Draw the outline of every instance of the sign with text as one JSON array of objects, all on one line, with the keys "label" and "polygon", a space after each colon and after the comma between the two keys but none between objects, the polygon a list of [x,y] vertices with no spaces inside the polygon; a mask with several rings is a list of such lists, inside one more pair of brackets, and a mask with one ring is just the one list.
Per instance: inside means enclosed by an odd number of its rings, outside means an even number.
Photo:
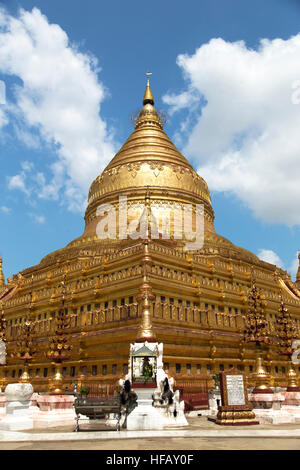
[{"label": "sign with text", "polygon": [[244,379],[243,375],[226,375],[227,392],[228,398],[228,405],[245,405]]},{"label": "sign with text", "polygon": [[231,369],[227,371],[220,373],[220,385],[222,402],[222,406],[231,407],[240,407],[245,405],[248,406],[248,398],[246,385],[244,376],[242,372],[236,369]]}]

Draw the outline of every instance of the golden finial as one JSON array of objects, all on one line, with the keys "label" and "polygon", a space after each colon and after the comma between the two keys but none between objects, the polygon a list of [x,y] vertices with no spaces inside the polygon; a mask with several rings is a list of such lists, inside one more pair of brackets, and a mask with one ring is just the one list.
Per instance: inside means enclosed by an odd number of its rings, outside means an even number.
[{"label": "golden finial", "polygon": [[152,74],[152,73],[148,71],[146,72],[147,80],[147,85],[149,85],[149,81],[150,77]]},{"label": "golden finial", "polygon": [[150,103],[152,105],[154,105],[154,98],[150,87],[150,83],[149,79],[152,74],[152,73],[148,71],[146,72],[147,80],[147,84],[146,89],[143,100],[143,105],[145,105],[148,103]]}]

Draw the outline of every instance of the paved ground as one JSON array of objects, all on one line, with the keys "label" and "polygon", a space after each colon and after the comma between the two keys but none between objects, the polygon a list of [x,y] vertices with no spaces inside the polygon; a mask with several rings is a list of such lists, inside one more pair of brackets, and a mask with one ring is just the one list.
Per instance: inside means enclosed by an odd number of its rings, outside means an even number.
[{"label": "paved ground", "polygon": [[300,450],[300,439],[286,438],[263,438],[188,438],[168,438],[167,440],[148,438],[146,439],[106,440],[101,441],[67,442],[49,442],[4,443],[0,444],[0,450],[115,450],[210,450]]},{"label": "paved ground", "polygon": [[[148,437],[138,437],[134,438],[126,437],[126,431],[122,431],[123,436],[121,440],[115,431],[104,432],[85,432],[73,434],[73,426],[62,427],[40,431],[26,431],[26,440],[22,442],[14,442],[18,436],[22,437],[22,433],[11,433],[10,442],[0,442],[0,450],[125,450],[237,450],[300,450],[300,424],[295,424],[275,426],[269,425],[243,426],[238,428],[217,426],[205,417],[188,418],[189,426],[177,430],[182,436],[174,437],[176,430],[163,432],[166,437],[159,437],[151,436],[151,431]],[[9,433],[2,432],[2,439],[8,439]],[[138,435],[142,433],[133,432]],[[195,436],[198,432],[199,436]]]},{"label": "paved ground", "polygon": [[[213,422],[208,420],[206,416],[197,416],[193,417],[187,417],[189,425],[188,427],[174,428],[172,429],[184,430],[182,431],[191,430],[216,430],[224,432],[228,431],[237,430],[246,430],[251,432],[258,430],[300,430],[300,424],[289,424],[275,425],[267,424],[251,426],[227,427],[217,425]],[[39,430],[34,430],[26,431],[27,433],[34,434],[54,433],[61,432],[72,433],[74,430],[74,425],[70,426],[66,426],[57,428],[50,428]],[[109,429],[100,422],[94,425],[92,421],[88,424],[81,424],[80,429],[84,431],[106,431]],[[109,432],[116,433],[113,430]]]}]

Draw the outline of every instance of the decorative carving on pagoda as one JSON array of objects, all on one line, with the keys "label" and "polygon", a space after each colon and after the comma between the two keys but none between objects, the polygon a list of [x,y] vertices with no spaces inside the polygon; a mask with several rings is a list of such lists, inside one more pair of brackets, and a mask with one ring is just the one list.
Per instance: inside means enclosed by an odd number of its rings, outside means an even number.
[{"label": "decorative carving on pagoda", "polygon": [[79,282],[80,282],[78,279],[76,282],[75,280],[72,286],[70,298],[71,301],[73,301],[76,297],[78,293],[79,289]]},{"label": "decorative carving on pagoda", "polygon": [[6,379],[3,367],[6,363],[6,345],[7,337],[6,333],[7,329],[7,323],[4,312],[3,306],[3,302],[1,300],[0,303],[0,388],[1,390],[5,389],[5,388],[7,384],[7,379]]},{"label": "decorative carving on pagoda", "polygon": [[[79,346],[79,355],[80,359],[88,358],[87,347],[85,340],[83,339],[80,339]],[[82,331],[82,335],[84,339],[84,337],[85,335]]]},{"label": "decorative carving on pagoda", "polygon": [[100,276],[96,276],[98,277],[95,280],[94,296],[97,297],[101,294],[101,292],[102,280]]},{"label": "decorative carving on pagoda", "polygon": [[245,329],[244,333],[246,342],[252,342],[262,344],[270,344],[268,325],[268,323],[265,317],[264,308],[264,304],[263,300],[262,291],[256,285],[255,281],[253,279],[251,288],[248,295],[248,306],[247,313],[245,321]]},{"label": "decorative carving on pagoda", "polygon": [[65,299],[66,279],[67,273],[65,273],[63,281],[61,282],[62,294],[62,306],[55,318],[55,335],[49,339],[49,348],[47,354],[48,359],[52,360],[56,365],[55,375],[50,381],[50,385],[51,393],[57,395],[63,394],[63,388],[62,363],[70,357],[69,354],[72,348],[68,341],[69,332],[67,330],[70,325],[70,318],[68,310],[65,306]]},{"label": "decorative carving on pagoda", "polygon": [[20,325],[19,330],[20,339],[17,343],[17,351],[12,355],[25,361],[26,364],[33,359],[34,353],[35,355],[36,349],[33,337],[35,329],[35,321],[32,319],[31,314],[28,314],[27,318],[25,319],[24,324]]},{"label": "decorative carving on pagoda", "polygon": [[67,312],[67,308],[62,308],[58,313],[55,320],[56,323],[55,328],[55,336],[49,339],[49,344],[50,342],[49,350],[47,354],[47,357],[55,362],[61,362],[70,358],[68,352],[71,351],[72,347],[68,342],[68,333],[66,333],[66,330],[69,326],[70,322],[70,318]]},{"label": "decorative carving on pagoda", "polygon": [[86,260],[83,265],[82,270],[82,275],[85,276],[87,274],[88,270],[89,262]]},{"label": "decorative carving on pagoda", "polygon": [[51,284],[53,276],[53,272],[51,270],[48,274],[47,272],[46,283],[48,286]]},{"label": "decorative carving on pagoda", "polygon": [[0,341],[6,342],[6,335],[7,323],[3,307],[3,303],[4,302],[0,301]]},{"label": "decorative carving on pagoda", "polygon": [[28,312],[23,323],[19,327],[18,341],[17,342],[16,349],[11,353],[11,357],[13,357],[22,360],[24,363],[24,369],[22,374],[20,378],[20,382],[25,383],[29,383],[30,379],[28,371],[28,367],[34,356],[37,351],[34,336],[36,328],[36,322],[32,314],[34,294],[30,291],[30,300]]},{"label": "decorative carving on pagoda", "polygon": [[247,314],[245,320],[244,341],[250,343],[254,343],[256,347],[256,369],[255,373],[256,385],[252,393],[274,393],[270,387],[270,376],[266,371],[263,361],[263,354],[266,353],[266,346],[270,344],[269,329],[269,325],[265,315],[265,303],[263,299],[262,291],[256,285],[256,284],[252,270],[252,284],[248,296],[248,305]]},{"label": "decorative carving on pagoda", "polygon": [[292,358],[293,350],[292,346],[294,340],[299,339],[299,332],[295,322],[290,313],[288,309],[285,306],[281,295],[281,303],[278,312],[276,316],[276,325],[277,335],[279,350],[280,354],[287,356],[289,362],[288,377],[288,382],[287,391],[300,391],[300,389],[297,384],[297,375],[294,369],[291,358]]},{"label": "decorative carving on pagoda", "polygon": [[242,362],[243,362],[243,361],[245,357],[246,350],[245,345],[246,344],[242,342],[240,343],[239,344],[239,357]]}]

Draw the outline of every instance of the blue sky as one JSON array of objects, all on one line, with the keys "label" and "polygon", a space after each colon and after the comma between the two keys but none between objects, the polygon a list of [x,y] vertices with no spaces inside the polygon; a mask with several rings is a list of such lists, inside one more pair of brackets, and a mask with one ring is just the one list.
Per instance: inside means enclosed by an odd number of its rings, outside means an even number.
[{"label": "blue sky", "polygon": [[[0,116],[0,254],[3,258],[5,275],[9,276],[39,262],[44,255],[62,247],[82,233],[84,226],[83,215],[80,211],[89,183],[103,168],[113,153],[132,131],[130,115],[140,107],[145,85],[145,70],[152,70],[151,86],[155,95],[157,108],[167,110],[169,117],[166,132],[208,181],[212,193],[216,230],[237,244],[269,259],[278,261],[286,269],[295,271],[297,251],[299,247],[298,190],[300,178],[300,162],[297,168],[300,140],[292,125],[299,129],[300,108],[287,102],[286,96],[292,92],[293,83],[300,79],[299,46],[300,1],[276,0],[265,1],[191,0],[185,3],[175,0],[145,2],[135,1],[62,0],[22,1],[7,0],[0,3],[7,10],[0,27],[0,79],[6,83],[7,106],[2,106],[2,125]],[[78,141],[82,149],[70,141],[69,132],[81,126],[70,118],[70,130],[59,124],[62,105],[86,116],[94,116],[85,128],[84,141],[93,140],[93,145],[85,150],[96,154],[87,168],[82,162],[85,144]],[[33,40],[33,51],[42,62],[49,55],[46,65],[36,69],[31,61],[33,55],[23,39],[28,37]],[[52,40],[56,44],[61,80],[52,82],[56,66],[49,45]],[[77,79],[72,71],[75,59],[80,71]],[[54,24],[59,27],[48,36],[48,28]],[[87,104],[77,97],[83,89]],[[45,17],[42,21],[39,13],[31,13],[34,7]],[[236,78],[241,86],[234,94]],[[23,31],[21,36],[16,33],[16,25]],[[21,7],[28,16],[19,16]],[[260,42],[265,38],[269,40],[267,45]],[[49,89],[45,73],[49,74]]]}]

